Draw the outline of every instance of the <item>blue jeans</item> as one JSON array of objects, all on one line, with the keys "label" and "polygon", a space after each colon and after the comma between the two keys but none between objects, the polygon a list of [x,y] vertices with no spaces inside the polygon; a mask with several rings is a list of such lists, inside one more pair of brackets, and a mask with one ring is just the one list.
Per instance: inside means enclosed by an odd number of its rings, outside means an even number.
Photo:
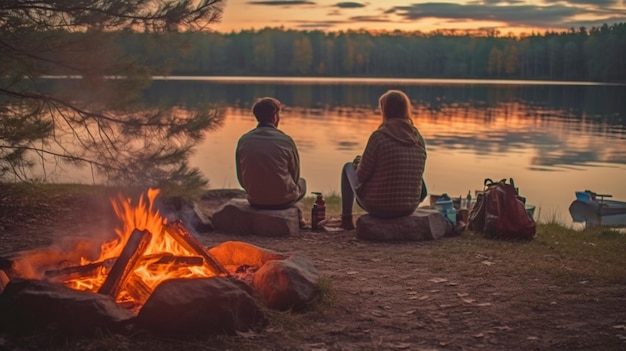
[{"label": "blue jeans", "polygon": [[[374,217],[385,218],[400,217],[411,214],[409,213],[400,215],[396,214],[390,214],[370,209],[367,206],[356,194],[355,190],[359,183],[355,168],[354,167],[352,162],[348,162],[342,167],[341,182],[342,212],[342,216],[348,216],[352,215],[352,210],[355,200],[358,205]],[[422,189],[420,197],[420,202],[426,198],[427,194],[427,189],[425,183],[422,178]]]}]

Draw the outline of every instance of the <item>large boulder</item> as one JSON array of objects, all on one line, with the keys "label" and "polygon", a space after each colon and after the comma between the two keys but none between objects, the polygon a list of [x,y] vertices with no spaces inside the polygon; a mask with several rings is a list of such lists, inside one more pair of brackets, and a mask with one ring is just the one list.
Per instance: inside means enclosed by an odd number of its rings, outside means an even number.
[{"label": "large boulder", "polygon": [[38,280],[26,280],[17,278],[10,281],[0,296],[0,331],[5,331],[15,334],[26,334],[36,332],[53,330],[61,335],[87,335],[93,334],[98,330],[122,331],[130,320],[134,317],[133,313],[117,304],[113,298],[109,296],[90,292],[73,290],[63,285],[50,283]]},{"label": "large boulder", "polygon": [[298,235],[300,232],[298,210],[295,206],[284,210],[272,210],[258,209],[251,207],[246,199],[235,198],[230,200],[221,206],[213,215],[212,219],[215,230],[223,233],[243,235],[274,236],[281,236]]},{"label": "large boulder", "polygon": [[418,209],[409,216],[389,219],[378,218],[368,214],[363,215],[358,218],[356,225],[356,236],[360,239],[378,241],[409,241],[432,240],[442,238],[450,229],[443,215],[438,211],[430,209]]},{"label": "large boulder", "polygon": [[267,307],[274,309],[300,311],[311,305],[318,296],[321,290],[319,284],[320,274],[310,259],[298,256],[289,256],[270,250],[264,249],[248,243],[237,241],[227,241],[209,249],[210,253],[227,269],[232,272],[234,276],[249,284]]},{"label": "large boulder", "polygon": [[214,277],[203,279],[174,279],[165,281],[157,287],[140,311],[136,319],[136,325],[158,334],[180,337],[192,335],[234,334],[238,331],[242,332],[259,329],[266,324],[266,317],[256,302],[252,289],[244,283],[233,278]]},{"label": "large boulder", "polygon": [[274,260],[266,262],[254,275],[252,286],[260,296],[265,305],[271,308],[281,310],[288,310],[292,309],[297,311],[302,310],[309,306],[312,302],[320,293],[319,281],[320,277],[319,273],[311,261],[303,257],[296,256],[292,256],[283,260]]}]

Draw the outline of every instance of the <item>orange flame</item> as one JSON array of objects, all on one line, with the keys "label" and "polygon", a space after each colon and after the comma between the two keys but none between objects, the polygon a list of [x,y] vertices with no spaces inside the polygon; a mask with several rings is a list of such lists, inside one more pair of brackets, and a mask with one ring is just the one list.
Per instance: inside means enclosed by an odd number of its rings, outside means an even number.
[{"label": "orange flame", "polygon": [[[91,261],[85,258],[81,258],[81,265],[85,265],[90,263],[111,261],[120,256],[134,229],[150,231],[152,237],[144,253],[144,257],[148,256],[157,257],[165,255],[187,257],[196,255],[183,247],[165,230],[166,221],[157,210],[153,208],[154,201],[161,191],[152,188],[147,191],[147,202],[144,195],[140,197],[135,206],[129,198],[124,198],[121,194],[115,199],[110,199],[115,212],[121,221],[122,227],[115,230],[117,238],[101,245],[101,255],[96,261]],[[171,264],[150,265],[156,260],[143,260],[133,272],[136,278],[140,278],[143,285],[153,291],[160,282],[176,278],[209,277],[216,275],[204,265],[193,266],[185,265],[175,266]],[[64,282],[66,286],[78,290],[84,290],[97,292],[104,282],[111,268],[103,264],[94,274],[70,280]],[[117,302],[142,303],[136,300],[129,294],[128,289],[123,289],[117,297]],[[136,280],[130,281],[126,285],[137,284]]]}]

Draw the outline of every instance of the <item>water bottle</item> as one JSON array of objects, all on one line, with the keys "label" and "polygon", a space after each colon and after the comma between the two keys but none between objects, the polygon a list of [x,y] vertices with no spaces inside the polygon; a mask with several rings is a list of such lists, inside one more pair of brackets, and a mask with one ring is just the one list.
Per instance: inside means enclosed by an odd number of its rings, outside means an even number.
[{"label": "water bottle", "polygon": [[452,201],[447,194],[443,194],[436,202],[436,209],[445,216],[444,217],[453,223],[456,223],[456,209],[455,209]]},{"label": "water bottle", "polygon": [[311,212],[311,226],[313,230],[317,230],[321,229],[318,223],[325,219],[325,202],[321,193],[319,192],[312,192],[312,194],[316,195],[316,199],[313,205]]}]

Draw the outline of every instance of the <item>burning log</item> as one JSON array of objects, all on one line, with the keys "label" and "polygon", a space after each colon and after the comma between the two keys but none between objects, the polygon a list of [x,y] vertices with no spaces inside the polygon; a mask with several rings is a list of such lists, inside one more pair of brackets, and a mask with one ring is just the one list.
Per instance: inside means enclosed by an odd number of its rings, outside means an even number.
[{"label": "burning log", "polygon": [[204,259],[204,262],[208,269],[218,276],[229,277],[230,274],[208,251],[187,229],[181,221],[176,221],[171,223],[166,224],[165,229],[178,243],[186,249],[199,255]]},{"label": "burning log", "polygon": [[121,254],[117,259],[99,290],[98,293],[111,296],[116,298],[129,276],[136,266],[148,245],[151,239],[152,235],[149,231],[145,230],[143,231],[135,229],[129,238]]},{"label": "burning log", "polygon": [[144,304],[148,299],[152,293],[153,289],[148,286],[138,274],[131,273],[124,287],[126,291],[135,301],[140,306]]},{"label": "burning log", "polygon": [[[86,276],[95,276],[100,268],[111,269],[117,259],[117,257],[101,261],[79,266],[73,266],[55,270],[45,271],[43,279],[50,282],[58,283],[62,283],[70,280],[79,279]],[[175,256],[169,253],[155,254],[143,256],[140,258],[136,266],[139,266],[149,261],[153,261],[147,264],[147,270],[159,270],[161,266],[170,266],[170,270],[175,270],[182,267],[195,266],[201,266],[204,262],[203,258],[199,256]]]},{"label": "burning log", "polygon": [[102,261],[96,262],[80,266],[74,266],[62,268],[63,269],[45,271],[43,279],[50,282],[61,283],[69,280],[78,279],[82,277],[96,275],[98,270],[102,268],[110,269],[114,264],[117,258],[112,258]]},{"label": "burning log", "polygon": [[175,256],[169,253],[160,254],[148,255],[142,257],[139,265],[147,261],[153,261],[148,264],[146,268],[153,271],[156,270],[160,270],[162,266],[169,266],[169,270],[176,270],[183,267],[196,266],[200,266],[204,264],[204,259],[200,256]]}]

